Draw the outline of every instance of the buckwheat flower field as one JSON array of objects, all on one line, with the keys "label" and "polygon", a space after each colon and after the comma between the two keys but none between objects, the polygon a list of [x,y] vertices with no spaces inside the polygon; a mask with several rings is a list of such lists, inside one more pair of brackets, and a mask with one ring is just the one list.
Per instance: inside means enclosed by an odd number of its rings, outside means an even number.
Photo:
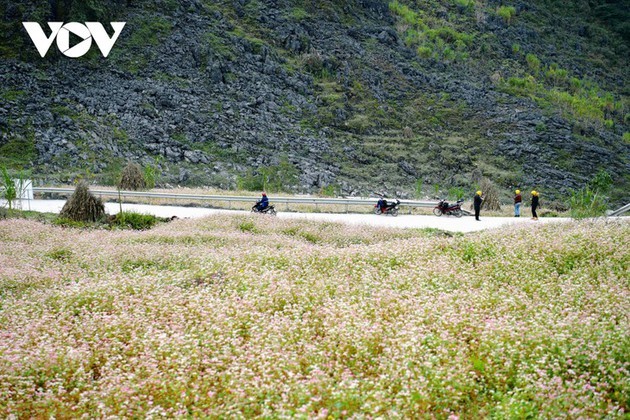
[{"label": "buckwheat flower field", "polygon": [[193,221],[178,221],[144,232],[63,229],[30,221],[14,220],[0,222],[0,418],[154,417],[319,418],[476,418],[486,416],[498,418],[626,418],[630,405],[630,223],[609,221],[531,225],[468,235],[450,236],[431,231],[393,230],[260,218],[222,216]]}]

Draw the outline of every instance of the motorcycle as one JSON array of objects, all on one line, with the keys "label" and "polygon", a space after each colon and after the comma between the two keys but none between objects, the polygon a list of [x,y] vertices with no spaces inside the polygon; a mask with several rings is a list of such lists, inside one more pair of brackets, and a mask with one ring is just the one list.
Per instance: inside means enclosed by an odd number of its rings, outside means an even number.
[{"label": "motorcycle", "polygon": [[452,215],[459,218],[464,214],[464,212],[461,207],[464,201],[463,199],[457,200],[456,204],[449,204],[445,199],[441,199],[438,204],[433,210],[433,213],[438,217],[444,215],[442,214],[448,215]]},{"label": "motorcycle", "polygon": [[274,216],[277,214],[274,206],[273,205],[269,205],[265,208],[261,210],[258,207],[258,203],[252,207],[251,212],[254,213],[268,214]]},{"label": "motorcycle", "polygon": [[384,209],[381,208],[378,204],[378,202],[374,207],[374,213],[377,215],[383,214],[386,215],[391,215],[395,218],[398,214],[399,210],[400,200],[397,199],[396,201],[392,203],[388,203],[386,202]]}]

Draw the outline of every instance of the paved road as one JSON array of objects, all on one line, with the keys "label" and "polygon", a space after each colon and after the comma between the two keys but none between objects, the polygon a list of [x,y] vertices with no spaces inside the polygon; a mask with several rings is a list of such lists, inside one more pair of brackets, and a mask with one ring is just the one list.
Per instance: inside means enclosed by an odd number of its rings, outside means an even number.
[{"label": "paved road", "polygon": [[[301,219],[321,221],[339,222],[355,225],[367,225],[379,227],[414,228],[435,228],[455,232],[470,232],[516,224],[534,224],[566,222],[570,220],[565,218],[543,218],[538,221],[533,221],[525,217],[520,218],[500,217],[482,217],[482,221],[475,221],[473,217],[466,217],[458,218],[447,216],[438,217],[434,216],[406,215],[401,215],[395,218],[390,216],[380,216],[369,214],[340,214],[318,213],[297,213],[279,212],[278,217],[282,219]],[[198,218],[210,215],[226,213],[233,214],[251,214],[246,211],[238,211],[191,207],[143,205],[139,204],[123,204],[123,210],[151,214],[160,217]],[[64,204],[65,200],[32,200],[30,204],[30,209],[35,211],[59,213]],[[119,210],[119,203],[105,203],[106,211],[110,214],[116,214]],[[28,210],[28,204],[24,201],[23,208]],[[270,216],[258,215],[262,217],[272,217]]]}]

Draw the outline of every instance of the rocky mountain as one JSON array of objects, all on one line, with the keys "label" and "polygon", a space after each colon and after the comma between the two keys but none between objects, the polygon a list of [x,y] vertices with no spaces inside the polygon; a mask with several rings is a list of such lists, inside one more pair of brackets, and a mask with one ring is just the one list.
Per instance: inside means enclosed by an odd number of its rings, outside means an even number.
[{"label": "rocky mountain", "polygon": [[[576,1],[414,0],[389,1],[373,0],[125,0],[55,0],[36,2],[0,0],[0,165],[26,169],[44,181],[67,182],[84,175],[100,182],[112,182],[127,160],[158,167],[160,183],[255,188],[264,174],[276,176],[278,189],[353,194],[379,191],[406,196],[475,188],[470,174],[481,172],[507,193],[512,186],[534,187],[559,200],[602,168],[614,176],[616,201],[621,201],[630,186],[630,134],[628,1],[580,0]],[[110,55],[104,59],[95,46],[81,59],[66,58],[54,46],[42,59],[22,26],[22,21],[103,22],[128,22]]]}]

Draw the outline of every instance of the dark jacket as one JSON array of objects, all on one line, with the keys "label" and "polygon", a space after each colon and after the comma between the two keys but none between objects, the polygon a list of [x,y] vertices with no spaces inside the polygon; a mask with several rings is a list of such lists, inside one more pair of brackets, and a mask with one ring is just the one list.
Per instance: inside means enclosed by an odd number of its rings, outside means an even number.
[{"label": "dark jacket", "polygon": [[532,196],[532,199],[531,204],[532,208],[538,208],[539,206],[539,197],[537,196]]},{"label": "dark jacket", "polygon": [[475,195],[474,200],[474,207],[475,209],[479,209],[481,208],[482,200],[481,196],[477,195]]},{"label": "dark jacket", "polygon": [[269,203],[269,200],[267,196],[263,196],[261,200],[258,202],[260,210],[261,209],[263,209],[267,207]]},{"label": "dark jacket", "polygon": [[516,196],[515,194],[514,200],[514,204],[521,203],[522,201],[522,196],[521,194],[517,194]]}]

